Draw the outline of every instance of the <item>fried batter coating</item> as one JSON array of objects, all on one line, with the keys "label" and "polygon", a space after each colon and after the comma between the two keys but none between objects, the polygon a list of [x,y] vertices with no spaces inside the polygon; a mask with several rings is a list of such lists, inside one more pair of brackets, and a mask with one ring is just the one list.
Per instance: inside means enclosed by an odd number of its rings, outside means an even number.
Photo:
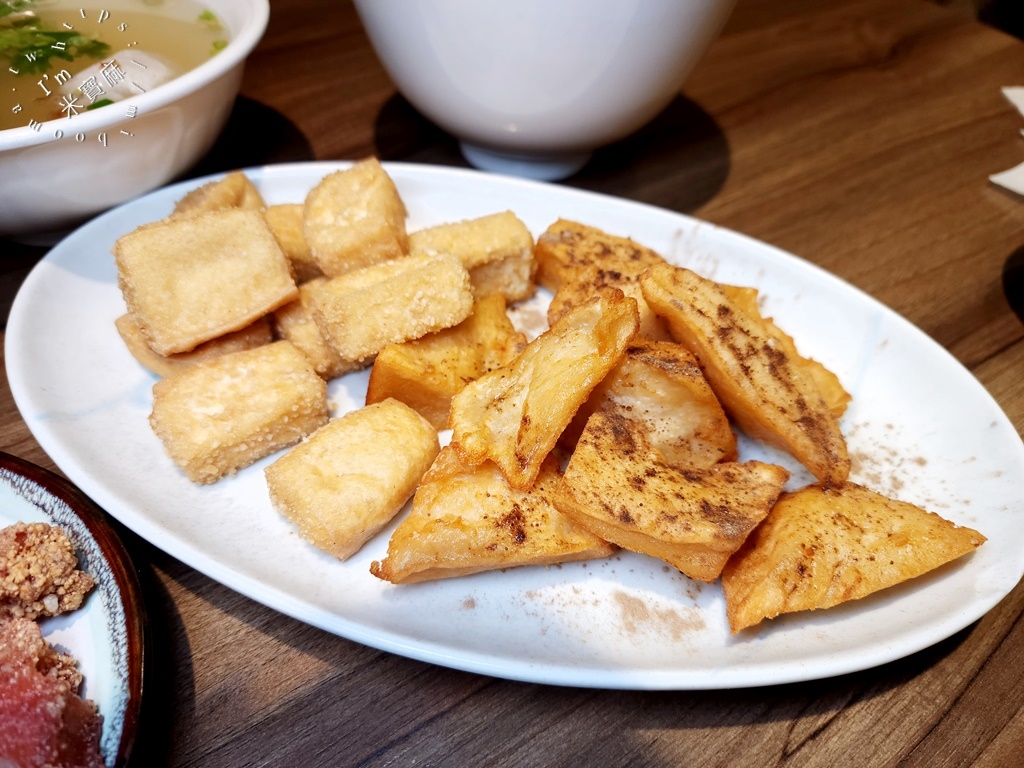
[{"label": "fried batter coating", "polygon": [[32,619],[54,616],[80,607],[85,595],[95,585],[92,577],[77,568],[78,562],[73,545],[68,536],[61,528],[43,523],[28,523],[20,522],[0,530],[0,626],[13,619],[21,618]]}]

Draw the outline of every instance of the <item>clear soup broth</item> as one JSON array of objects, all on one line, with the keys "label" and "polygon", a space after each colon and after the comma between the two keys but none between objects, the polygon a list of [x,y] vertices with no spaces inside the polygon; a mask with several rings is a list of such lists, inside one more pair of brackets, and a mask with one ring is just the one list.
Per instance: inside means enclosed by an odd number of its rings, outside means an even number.
[{"label": "clear soup broth", "polygon": [[86,7],[78,0],[0,0],[0,130],[32,125],[55,119],[68,119],[88,111],[130,99],[195,68],[226,46],[229,34],[212,12],[195,0],[131,0]]}]

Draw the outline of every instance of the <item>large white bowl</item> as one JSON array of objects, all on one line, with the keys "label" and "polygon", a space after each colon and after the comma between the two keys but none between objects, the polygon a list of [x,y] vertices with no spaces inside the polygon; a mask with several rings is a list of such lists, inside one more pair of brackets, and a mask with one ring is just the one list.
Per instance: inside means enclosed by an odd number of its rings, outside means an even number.
[{"label": "large white bowl", "polygon": [[[198,67],[177,78],[125,102],[43,123],[38,130],[28,126],[0,131],[0,236],[32,236],[66,228],[89,216],[161,186],[187,169],[208,151],[227,120],[240,86],[244,61],[263,35],[269,16],[269,0],[208,0],[203,4],[216,14],[230,34],[230,42],[224,49]],[[117,11],[139,4],[139,0],[105,0],[103,6],[115,21]],[[128,117],[128,106],[135,107],[135,117]]]},{"label": "large white bowl", "polygon": [[458,138],[468,162],[484,169],[546,179],[564,177],[581,168],[594,149],[626,136],[647,123],[673,99],[734,8],[735,0],[450,0],[355,0],[355,5],[376,54],[402,94],[424,115]]}]

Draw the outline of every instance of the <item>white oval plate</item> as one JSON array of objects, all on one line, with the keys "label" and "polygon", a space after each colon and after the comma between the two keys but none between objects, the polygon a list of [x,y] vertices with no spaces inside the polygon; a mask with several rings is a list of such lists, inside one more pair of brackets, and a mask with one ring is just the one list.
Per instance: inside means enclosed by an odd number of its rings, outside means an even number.
[{"label": "white oval plate", "polygon": [[[125,311],[110,250],[118,236],[170,213],[173,203],[204,178],[158,191],[93,220],[58,245],[28,276],[14,304],[7,329],[7,369],[14,397],[32,432],[60,468],[107,511],[143,537],[209,576],[279,611],[352,640],[417,659],[500,677],[555,684],[635,689],[695,689],[764,685],[831,676],[878,665],[934,644],[981,617],[1015,586],[1024,571],[1024,530],[1019,521],[1024,449],[1015,429],[981,385],[943,349],[894,312],[816,266],[750,238],[666,210],[560,187],[448,168],[389,164],[390,171],[409,209],[409,229],[511,209],[537,234],[561,216],[635,239],[713,279],[761,288],[766,312],[796,338],[803,352],[833,368],[855,399],[842,421],[855,465],[852,479],[980,530],[989,540],[977,552],[922,579],[829,611],[790,615],[737,637],[729,636],[720,587],[693,582],[654,559],[627,553],[602,561],[496,572],[440,582],[396,587],[371,577],[367,565],[385,554],[390,527],[344,564],[312,548],[269,505],[262,471],[274,456],[212,486],[194,486],[170,462],[148,424],[153,378],[132,359],[114,329],[114,319]],[[317,163],[266,167],[248,171],[268,203],[299,202],[324,174],[348,164]],[[336,415],[363,403],[366,372],[332,382],[330,394]],[[743,440],[741,457],[774,460],[794,470],[791,488],[811,479],[786,457]],[[515,313],[520,322],[542,315],[549,297],[541,294]]]},{"label": "white oval plate", "polygon": [[60,651],[72,654],[84,679],[79,695],[95,702],[103,719],[100,748],[106,766],[125,766],[134,744],[142,694],[143,638],[144,615],[140,588],[129,557],[116,534],[90,500],[61,477],[22,459],[0,452],[0,529],[18,522],[42,522],[61,527],[71,539],[79,561],[78,567],[93,577],[95,584],[80,609],[39,621],[44,638]]}]

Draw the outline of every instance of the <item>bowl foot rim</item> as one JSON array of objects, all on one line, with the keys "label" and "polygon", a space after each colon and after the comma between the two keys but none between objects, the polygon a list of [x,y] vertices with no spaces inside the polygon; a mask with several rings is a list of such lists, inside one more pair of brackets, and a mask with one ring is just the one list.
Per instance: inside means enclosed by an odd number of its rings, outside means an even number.
[{"label": "bowl foot rim", "polygon": [[558,152],[552,153],[512,151],[496,149],[465,141],[459,141],[459,147],[464,157],[472,165],[480,170],[542,181],[554,181],[564,179],[571,176],[585,166],[592,156],[592,151]]}]

